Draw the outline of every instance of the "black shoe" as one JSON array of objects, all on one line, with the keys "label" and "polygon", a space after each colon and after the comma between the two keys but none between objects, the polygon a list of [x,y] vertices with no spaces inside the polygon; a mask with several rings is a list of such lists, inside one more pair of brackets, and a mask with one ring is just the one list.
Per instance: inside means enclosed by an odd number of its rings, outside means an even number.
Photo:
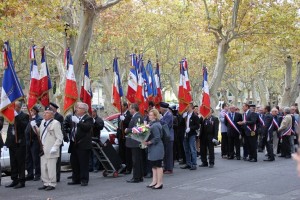
[{"label": "black shoe", "polygon": [[241,158],[240,157],[236,157],[237,160],[241,160]]},{"label": "black shoe", "polygon": [[209,168],[213,168],[214,166],[214,164],[210,164],[209,167]]},{"label": "black shoe", "polygon": [[140,179],[130,179],[132,180],[127,180],[127,183],[138,183],[144,181]]},{"label": "black shoe", "polygon": [[265,159],[262,161],[274,161],[276,159],[272,158],[267,158],[269,159]]},{"label": "black shoe", "polygon": [[189,169],[192,170],[196,170],[198,168],[195,166],[193,166]]},{"label": "black shoe", "polygon": [[4,186],[7,188],[12,187],[14,187],[19,184],[18,183],[17,181],[13,181],[11,184]]},{"label": "black shoe", "polygon": [[87,186],[89,184],[86,182],[81,182],[81,186]]},{"label": "black shoe", "polygon": [[289,159],[290,158],[292,157],[290,156],[285,156],[285,158]]},{"label": "black shoe", "polygon": [[243,157],[243,160],[246,161],[248,160],[247,157]]},{"label": "black shoe", "polygon": [[72,179],[72,176],[68,176],[67,179]]},{"label": "black shoe", "polygon": [[34,180],[34,177],[32,176],[27,176],[26,175],[25,180],[28,181]]},{"label": "black shoe", "polygon": [[38,190],[44,190],[49,186],[44,186],[46,185],[43,186],[38,188]]},{"label": "black shoe", "polygon": [[80,183],[81,182],[77,182],[71,181],[73,182],[68,182],[68,185],[79,185]]},{"label": "black shoe", "polygon": [[280,157],[287,157],[284,155],[279,155],[281,156],[277,156]]},{"label": "black shoe", "polygon": [[184,169],[190,169],[192,167],[188,165],[186,165],[179,168]]},{"label": "black shoe", "polygon": [[156,184],[152,185],[145,186],[148,188],[151,188],[155,186]]},{"label": "black shoe", "polygon": [[46,191],[54,190],[56,188],[52,186],[47,186],[49,187],[45,188],[45,192]]},{"label": "black shoe", "polygon": [[155,187],[152,187],[152,189],[162,189],[163,188],[163,184],[158,187],[153,186]]},{"label": "black shoe", "polygon": [[208,164],[201,163],[203,164],[199,165],[199,167],[208,167]]},{"label": "black shoe", "polygon": [[231,160],[235,158],[233,156],[229,156],[228,159],[229,160]]},{"label": "black shoe", "polygon": [[253,159],[255,158],[251,159],[250,158],[249,162],[257,162],[257,159]]},{"label": "black shoe", "polygon": [[13,188],[15,189],[24,188],[25,186],[25,184],[23,183],[19,183]]},{"label": "black shoe", "polygon": [[36,177],[38,176],[34,177],[33,181],[39,181],[40,179],[40,177]]},{"label": "black shoe", "polygon": [[185,165],[187,163],[182,161],[181,161],[180,160],[179,165]]}]

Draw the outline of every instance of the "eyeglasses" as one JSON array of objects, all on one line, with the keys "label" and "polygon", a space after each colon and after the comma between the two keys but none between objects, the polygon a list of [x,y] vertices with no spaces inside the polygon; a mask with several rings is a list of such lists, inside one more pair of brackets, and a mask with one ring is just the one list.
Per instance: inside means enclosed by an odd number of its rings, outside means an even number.
[{"label": "eyeglasses", "polygon": [[76,108],[80,109],[84,109],[86,108],[78,107]]}]

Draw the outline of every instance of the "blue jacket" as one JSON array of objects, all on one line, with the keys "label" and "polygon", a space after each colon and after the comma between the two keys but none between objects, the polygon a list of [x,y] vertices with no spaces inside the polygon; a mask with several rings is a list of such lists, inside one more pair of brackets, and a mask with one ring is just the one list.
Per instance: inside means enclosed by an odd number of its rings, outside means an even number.
[{"label": "blue jacket", "polygon": [[160,120],[162,124],[167,124],[170,130],[170,141],[174,141],[174,137],[173,122],[173,114],[169,111],[167,111]]}]

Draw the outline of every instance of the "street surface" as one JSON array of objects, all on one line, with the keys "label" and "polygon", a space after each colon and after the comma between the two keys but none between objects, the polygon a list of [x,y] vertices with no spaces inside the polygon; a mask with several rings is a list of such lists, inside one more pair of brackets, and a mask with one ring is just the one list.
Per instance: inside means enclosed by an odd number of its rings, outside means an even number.
[{"label": "street surface", "polygon": [[[220,155],[220,147],[216,148],[216,160],[214,168],[199,168],[195,171],[185,170],[181,169],[177,162],[175,164],[174,175],[164,175],[164,186],[162,190],[152,190],[145,187],[150,183],[150,179],[144,179],[144,183],[126,183],[126,180],[130,179],[131,175],[122,175],[117,178],[107,177],[103,177],[101,172],[95,173],[91,171],[89,184],[86,188],[79,185],[71,186],[66,185],[69,180],[67,178],[72,173],[68,172],[62,173],[61,181],[53,191],[40,191],[36,189],[42,185],[42,182],[36,182],[32,181],[26,182],[26,187],[21,189],[16,189],[6,188],[3,186],[11,182],[10,177],[2,177],[2,185],[0,188],[0,200],[45,200],[48,198],[55,200],[72,200],[76,199],[89,200],[150,200],[159,199],[182,200],[248,200],[258,199],[267,200],[279,200],[300,199],[300,178],[297,177],[296,170],[296,163],[291,159],[280,158],[276,157],[276,162],[263,162],[264,155],[259,152],[258,163],[251,163],[244,161],[222,159]],[[197,164],[201,164],[200,159]]]}]

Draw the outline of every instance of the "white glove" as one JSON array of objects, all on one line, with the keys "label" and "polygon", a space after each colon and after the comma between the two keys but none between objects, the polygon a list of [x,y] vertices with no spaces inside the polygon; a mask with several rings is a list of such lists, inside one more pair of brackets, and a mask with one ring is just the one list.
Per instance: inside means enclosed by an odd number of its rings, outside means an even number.
[{"label": "white glove", "polygon": [[115,143],[116,144],[118,145],[119,143],[117,138],[116,137],[114,141]]},{"label": "white glove", "polygon": [[50,154],[53,154],[57,152],[58,151],[54,148],[56,147],[52,147],[50,151]]},{"label": "white glove", "polygon": [[189,133],[190,132],[190,128],[187,128],[186,131],[186,133]]},{"label": "white glove", "polygon": [[30,122],[31,127],[33,127],[37,125],[36,121],[34,120]]},{"label": "white glove", "polygon": [[125,117],[124,115],[120,115],[120,120],[123,121],[124,121]]},{"label": "white glove", "polygon": [[78,117],[74,116],[72,116],[71,120],[72,118],[72,122],[77,123],[75,124],[79,123],[79,121]]},{"label": "white glove", "polygon": [[212,141],[214,144],[217,144],[218,142],[219,141],[213,138]]},{"label": "white glove", "polygon": [[93,117],[93,123],[95,123],[95,119]]},{"label": "white glove", "polygon": [[184,112],[182,116],[184,119],[187,115],[187,112]]}]

